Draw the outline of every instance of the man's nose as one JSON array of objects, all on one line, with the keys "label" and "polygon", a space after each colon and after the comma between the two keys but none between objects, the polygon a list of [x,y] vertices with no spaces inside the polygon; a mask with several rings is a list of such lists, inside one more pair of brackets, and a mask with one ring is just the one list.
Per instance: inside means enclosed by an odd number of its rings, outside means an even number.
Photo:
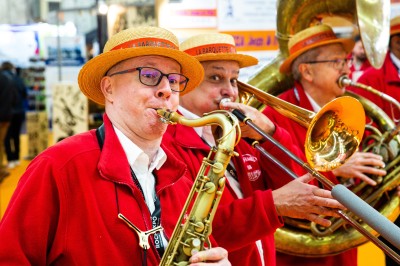
[{"label": "man's nose", "polygon": [[221,93],[223,96],[234,97],[237,95],[237,87],[233,86],[231,82],[229,81],[227,81],[223,86],[221,90]]},{"label": "man's nose", "polygon": [[172,91],[170,83],[167,77],[163,77],[157,87],[157,91],[156,93],[157,97],[160,97],[167,98],[171,95]]}]

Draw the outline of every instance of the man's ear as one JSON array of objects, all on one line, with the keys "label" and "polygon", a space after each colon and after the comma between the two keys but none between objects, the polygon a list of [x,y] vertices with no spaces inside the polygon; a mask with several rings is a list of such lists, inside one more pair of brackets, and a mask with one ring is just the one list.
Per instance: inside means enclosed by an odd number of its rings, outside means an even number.
[{"label": "man's ear", "polygon": [[299,72],[301,73],[301,77],[303,80],[307,80],[307,81],[311,82],[313,78],[313,70],[309,64],[300,64],[299,67]]},{"label": "man's ear", "polygon": [[103,94],[105,98],[105,102],[106,101],[113,103],[113,92],[112,88],[113,88],[112,84],[112,80],[110,77],[106,76],[104,77],[103,77],[100,83],[100,87]]}]

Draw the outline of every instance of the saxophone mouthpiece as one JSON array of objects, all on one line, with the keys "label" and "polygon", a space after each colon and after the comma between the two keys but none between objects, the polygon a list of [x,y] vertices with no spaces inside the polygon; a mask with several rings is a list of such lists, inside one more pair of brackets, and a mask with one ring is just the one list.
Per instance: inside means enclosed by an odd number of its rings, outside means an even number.
[{"label": "saxophone mouthpiece", "polygon": [[222,98],[219,104],[219,108],[222,110],[225,110],[230,111],[230,109],[225,107],[224,104],[224,103],[229,102],[231,102],[231,99],[229,98]]},{"label": "saxophone mouthpiece", "polygon": [[163,108],[159,108],[155,109],[157,113],[160,117],[161,122],[165,123],[169,123],[170,119],[169,121],[170,114],[171,116],[171,111],[169,109]]},{"label": "saxophone mouthpiece", "polygon": [[353,85],[353,81],[346,75],[342,75],[344,76],[339,77],[338,82],[337,82],[339,86],[340,87],[342,88],[348,86]]},{"label": "saxophone mouthpiece", "polygon": [[183,117],[176,112],[175,112],[169,109],[163,108],[157,108],[159,109],[155,109],[157,113],[160,117],[160,119],[163,123],[174,124],[178,121],[180,117]]}]

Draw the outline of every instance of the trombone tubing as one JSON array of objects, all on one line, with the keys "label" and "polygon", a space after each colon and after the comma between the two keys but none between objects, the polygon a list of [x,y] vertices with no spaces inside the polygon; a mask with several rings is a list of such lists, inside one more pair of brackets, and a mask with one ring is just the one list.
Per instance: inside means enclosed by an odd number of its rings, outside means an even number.
[{"label": "trombone tubing", "polygon": [[[391,243],[397,248],[400,249],[400,228],[395,225],[390,221],[344,186],[334,184],[317,171],[311,167],[269,135],[267,134],[254,124],[251,119],[246,117],[243,113],[238,110],[233,110],[232,112],[239,120],[243,122],[276,146],[292,159],[306,170],[325,186],[332,191],[333,197],[351,211],[361,218],[371,227]],[[337,210],[337,213],[357,230],[376,245],[400,265],[400,256],[380,240],[373,235],[356,221],[340,210]],[[258,149],[261,153],[270,159],[293,178],[297,177],[292,171],[288,169],[264,149],[257,142],[252,146]]]}]

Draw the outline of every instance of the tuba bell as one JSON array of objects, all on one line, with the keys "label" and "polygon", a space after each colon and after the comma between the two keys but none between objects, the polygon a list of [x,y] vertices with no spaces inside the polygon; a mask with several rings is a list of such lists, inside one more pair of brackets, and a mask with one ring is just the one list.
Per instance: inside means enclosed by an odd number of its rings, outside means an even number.
[{"label": "tuba bell", "polygon": [[[279,52],[277,57],[250,78],[248,83],[261,90],[272,95],[277,95],[293,86],[293,80],[290,76],[279,73],[279,66],[288,55],[288,40],[290,36],[306,28],[319,23],[325,16],[338,16],[346,18],[358,25],[361,37],[368,57],[373,67],[378,68],[382,65],[386,54],[389,38],[390,1],[367,1],[363,0],[345,1],[334,1],[280,0],[277,4],[277,35],[279,46]],[[352,187],[352,191],[390,220],[394,221],[399,215],[399,198],[392,189],[400,184],[400,142],[398,138],[388,139],[388,132],[392,132],[396,126],[392,120],[376,105],[362,97],[347,92],[360,101],[369,117],[374,121],[374,125],[367,125],[365,130],[369,136],[362,145],[364,151],[371,151],[382,155],[386,165],[385,170],[389,173],[380,180],[374,179],[379,183],[376,187],[372,187],[362,182],[359,186]],[[328,228],[321,228],[312,223],[296,219],[285,219],[285,226],[277,230],[275,234],[275,242],[277,251],[293,255],[309,257],[317,257],[337,254],[358,246],[368,241],[362,234],[350,227],[339,218],[332,218],[332,226]],[[246,91],[245,86],[239,86],[239,96],[241,100],[246,99],[245,103],[260,110],[264,107],[263,100],[257,99],[252,92]],[[360,221],[364,227],[376,235],[366,224]],[[371,22],[379,26],[371,26]],[[369,19],[374,16],[374,20]]]}]

